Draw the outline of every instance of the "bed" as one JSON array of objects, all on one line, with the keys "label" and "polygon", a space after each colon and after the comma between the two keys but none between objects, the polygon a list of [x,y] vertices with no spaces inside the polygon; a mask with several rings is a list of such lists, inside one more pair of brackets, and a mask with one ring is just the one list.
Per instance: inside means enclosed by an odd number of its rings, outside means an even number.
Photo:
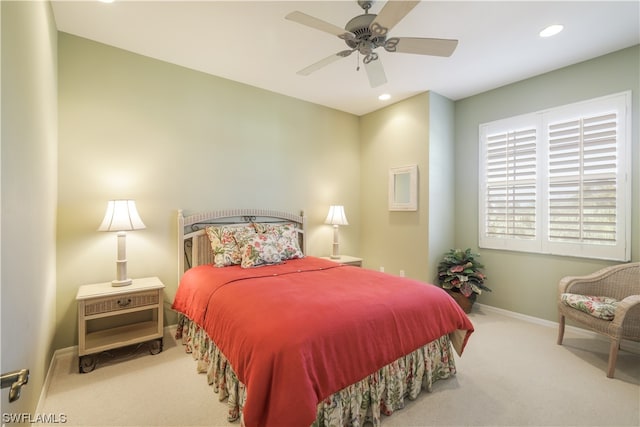
[{"label": "bed", "polygon": [[432,383],[456,374],[452,346],[460,356],[474,327],[462,309],[440,288],[413,280],[305,255],[305,217],[280,211],[239,209],[185,215],[178,212],[179,270],[180,281],[172,307],[180,315],[176,335],[197,361],[197,370],[205,374],[220,400],[227,400],[229,421],[238,420],[245,426],[363,425],[367,421],[379,426],[381,417],[403,407],[406,398],[415,399],[422,389],[431,390]]}]

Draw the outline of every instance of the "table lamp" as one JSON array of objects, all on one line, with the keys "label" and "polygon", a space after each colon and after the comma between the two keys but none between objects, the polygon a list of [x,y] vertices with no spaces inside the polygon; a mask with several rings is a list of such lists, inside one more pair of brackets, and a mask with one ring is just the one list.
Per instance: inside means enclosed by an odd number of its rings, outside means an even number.
[{"label": "table lamp", "polygon": [[132,279],[127,277],[126,242],[126,231],[143,229],[146,228],[137,211],[135,201],[133,200],[110,200],[108,204],[104,219],[97,231],[116,231],[118,244],[117,249],[116,272],[116,280],[112,280],[112,286],[126,286],[132,284]]},{"label": "table lamp", "polygon": [[329,224],[333,226],[333,240],[332,253],[330,258],[335,259],[340,259],[339,250],[339,244],[338,229],[340,225],[349,225],[344,211],[344,207],[340,205],[331,205],[327,216],[324,224]]}]

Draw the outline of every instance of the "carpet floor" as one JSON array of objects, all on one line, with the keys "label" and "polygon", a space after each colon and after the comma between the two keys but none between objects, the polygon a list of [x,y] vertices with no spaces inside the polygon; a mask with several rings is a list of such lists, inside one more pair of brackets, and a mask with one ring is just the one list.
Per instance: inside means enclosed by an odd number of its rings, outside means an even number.
[{"label": "carpet floor", "polygon": [[[476,329],[462,357],[456,359],[458,372],[455,377],[435,383],[431,393],[425,392],[389,417],[383,417],[382,426],[640,426],[640,354],[620,350],[614,380],[606,377],[608,343],[568,329],[563,346],[556,345],[556,328],[508,316],[489,308],[475,305],[470,317]],[[164,351],[152,356],[144,347],[119,352],[114,358],[101,357],[94,372],[78,374],[78,356],[71,351],[56,355],[38,409],[38,414],[62,414],[68,426],[238,426],[240,422],[230,423],[226,422],[226,404],[219,402],[205,375],[196,373],[196,362],[171,335],[174,329],[170,328],[164,339]]]}]

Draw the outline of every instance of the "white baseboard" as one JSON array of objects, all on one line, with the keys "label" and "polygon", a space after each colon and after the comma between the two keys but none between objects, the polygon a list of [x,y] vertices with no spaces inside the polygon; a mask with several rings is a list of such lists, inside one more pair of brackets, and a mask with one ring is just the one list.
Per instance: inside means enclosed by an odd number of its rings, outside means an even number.
[{"label": "white baseboard", "polygon": [[[532,323],[551,328],[558,329],[558,323],[551,321],[519,313],[487,305],[479,303],[473,304],[484,310]],[[77,345],[56,350],[53,355],[41,392],[37,406],[36,413],[41,413],[41,407],[49,387],[52,374],[57,362],[60,357],[73,353],[77,355],[78,349]],[[608,342],[604,336],[591,331],[576,327],[567,325],[564,330],[589,338],[599,339]],[[640,343],[629,341],[623,341],[621,345],[621,349],[635,353],[640,354]],[[164,327],[165,334],[173,335],[177,325],[169,325]]]},{"label": "white baseboard", "polygon": [[73,353],[77,354],[77,345],[75,346],[59,349],[54,351],[41,391],[35,413],[42,413],[42,405],[47,394],[49,388],[52,375],[58,361],[60,357]]},{"label": "white baseboard", "polygon": [[[42,413],[42,405],[47,394],[49,388],[52,375],[57,363],[58,363],[59,358],[72,354],[77,357],[78,351],[78,345],[72,346],[60,349],[54,351],[43,385],[41,391],[35,413]],[[178,325],[174,324],[172,325],[164,326],[164,335],[168,334],[173,335]]]},{"label": "white baseboard", "polygon": [[[479,303],[474,303],[484,310],[489,311],[528,322],[548,327],[558,329],[559,323],[527,315],[499,308]],[[608,342],[610,341],[604,336],[595,332],[574,326],[566,325],[565,330],[587,338],[593,338]],[[640,354],[640,342],[638,342],[623,340],[620,347],[623,350],[635,353]]]}]

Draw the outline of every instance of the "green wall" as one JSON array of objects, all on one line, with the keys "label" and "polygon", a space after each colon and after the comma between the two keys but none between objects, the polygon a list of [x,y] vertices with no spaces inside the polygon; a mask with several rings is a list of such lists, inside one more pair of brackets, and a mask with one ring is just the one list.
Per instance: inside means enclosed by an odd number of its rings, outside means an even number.
[{"label": "green wall", "polygon": [[479,302],[512,311],[557,322],[555,303],[558,280],[563,276],[587,274],[613,263],[600,260],[478,249],[478,126],[482,123],[632,89],[633,126],[632,133],[633,176],[632,181],[632,260],[640,261],[640,148],[638,126],[640,79],[640,45],[629,48],[458,101],[455,106],[456,160],[455,209],[456,246],[463,248],[469,247],[481,254],[480,260],[485,264],[488,278],[486,283],[494,292],[480,295]]},{"label": "green wall", "polygon": [[[418,95],[363,117],[359,117],[172,65],[61,32],[59,38],[60,140],[58,222],[57,348],[73,345],[77,340],[75,295],[80,284],[113,280],[115,259],[115,235],[96,232],[109,198],[134,198],[147,229],[127,234],[127,252],[129,277],[159,276],[167,286],[165,298],[169,324],[175,321],[169,309],[177,286],[177,252],[175,216],[179,207],[191,212],[208,209],[236,207],[258,207],[296,211],[304,209],[308,218],[308,254],[327,256],[331,248],[332,228],[323,224],[329,204],[343,204],[350,224],[340,229],[341,253],[364,257],[365,268],[380,269],[427,281],[433,281],[433,260],[428,249],[435,246],[438,258],[453,242],[453,218],[450,212],[435,212],[436,230],[429,231],[430,198],[448,198],[449,205],[453,194],[452,168],[444,168],[443,174],[430,172],[453,162],[453,102],[432,92]],[[389,212],[387,205],[389,167],[419,164],[419,209],[415,212]],[[430,185],[437,189],[431,196]]]},{"label": "green wall", "polygon": [[71,346],[77,342],[76,309],[75,295],[80,284],[111,281],[115,275],[116,235],[97,232],[108,200],[116,198],[134,198],[147,229],[127,234],[128,273],[130,277],[159,276],[167,286],[165,298],[169,323],[176,322],[168,308],[177,288],[177,269],[176,214],[180,207],[188,212],[233,208],[265,208],[297,212],[304,210],[308,220],[307,249],[311,255],[327,255],[331,252],[332,228],[323,224],[330,204],[344,204],[350,225],[340,229],[341,253],[358,255],[360,246],[360,218],[359,121],[356,116],[191,70],[60,32],[59,39],[59,109],[60,119],[59,154],[57,334],[55,348]]},{"label": "green wall", "polygon": [[[421,94],[365,116],[358,117],[158,61],[58,32],[48,2],[4,2],[0,2],[2,56],[1,199],[2,235],[1,276],[2,372],[28,366],[32,376],[18,403],[7,404],[7,390],[2,391],[2,412],[33,412],[53,350],[74,345],[77,340],[75,292],[80,284],[113,280],[116,249],[115,235],[96,232],[109,198],[134,197],[148,229],[128,234],[129,276],[159,275],[167,285],[166,305],[172,300],[177,284],[177,252],[175,216],[179,207],[191,212],[211,208],[258,207],[305,211],[309,221],[308,248],[311,255],[327,255],[331,249],[332,228],[323,224],[329,204],[344,204],[351,225],[341,228],[341,253],[364,256],[366,266],[431,281],[436,261],[449,246],[477,248],[478,127],[479,123],[630,89],[633,93],[633,179],[632,259],[640,258],[640,155],[639,138],[640,46],[634,47],[455,102],[433,93]],[[549,320],[557,320],[554,305],[557,281],[566,274],[586,274],[610,262],[482,249],[489,286],[495,290],[480,297],[482,303]],[[419,211],[412,213],[387,211],[387,168],[408,164],[419,164]]]},{"label": "green wall", "polygon": [[[157,275],[168,285],[166,299],[167,307],[176,291],[175,213],[179,207],[191,212],[210,208],[253,207],[306,211],[309,221],[308,248],[311,255],[327,255],[331,246],[331,227],[322,224],[329,204],[344,204],[350,225],[340,229],[341,253],[364,257],[365,268],[380,269],[429,282],[435,281],[435,265],[449,247],[470,247],[477,251],[477,175],[478,127],[480,123],[631,88],[634,92],[634,109],[638,102],[638,46],[456,102],[428,91],[369,114],[358,117],[152,59],[67,34],[59,34],[60,158],[59,162],[57,338],[56,349],[76,343],[75,294],[80,284],[111,280],[114,274],[115,236],[95,232],[109,198],[134,198],[148,229],[128,234],[129,276]],[[482,294],[479,302],[545,319],[555,320],[555,289],[560,276],[590,272],[608,262],[496,251],[481,251],[493,293]],[[388,168],[417,163],[419,171],[419,209],[414,212],[389,212],[387,206]],[[634,224],[638,223],[638,176],[634,176]],[[634,122],[634,169],[638,168],[638,130]],[[638,227],[634,229],[634,260],[638,257]]]},{"label": "green wall", "polygon": [[427,281],[431,283],[437,283],[437,266],[442,256],[452,247],[455,240],[455,225],[454,221],[455,203],[455,194],[454,187],[456,174],[454,153],[455,145],[455,103],[449,99],[430,91],[429,128],[429,186],[428,190],[429,204],[428,243],[429,247],[427,259],[428,263]]}]

